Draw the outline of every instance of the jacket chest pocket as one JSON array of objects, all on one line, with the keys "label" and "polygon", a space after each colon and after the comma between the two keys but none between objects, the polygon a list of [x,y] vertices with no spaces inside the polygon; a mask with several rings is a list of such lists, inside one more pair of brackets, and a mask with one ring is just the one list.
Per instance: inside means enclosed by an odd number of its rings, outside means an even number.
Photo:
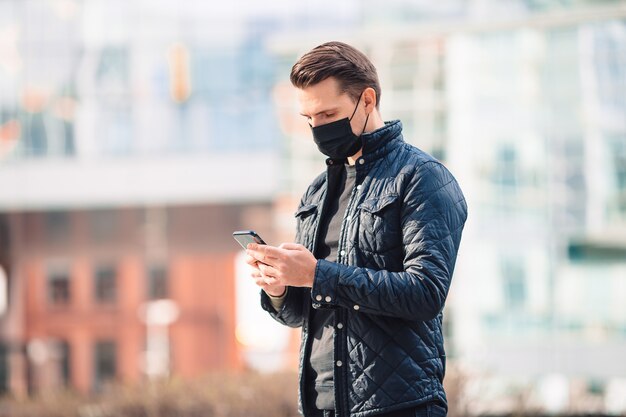
[{"label": "jacket chest pocket", "polygon": [[358,242],[361,249],[369,252],[382,253],[395,249],[402,245],[402,236],[400,224],[400,213],[399,200],[397,195],[388,195],[384,196],[369,198],[363,201],[358,207],[360,224],[358,229],[359,237]]},{"label": "jacket chest pocket", "polygon": [[296,242],[297,242],[305,246],[311,250],[311,247],[313,242],[314,232],[316,229],[316,222],[318,218],[317,211],[318,213],[318,204],[308,204],[302,206],[296,211],[295,215],[297,222],[297,231]]}]

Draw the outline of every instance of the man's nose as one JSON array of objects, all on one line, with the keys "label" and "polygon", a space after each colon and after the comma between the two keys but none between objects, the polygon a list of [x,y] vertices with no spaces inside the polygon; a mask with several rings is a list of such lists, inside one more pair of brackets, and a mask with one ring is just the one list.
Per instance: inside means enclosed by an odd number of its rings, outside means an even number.
[{"label": "man's nose", "polygon": [[318,126],[322,124],[319,119],[313,118],[311,118],[309,122],[309,124],[312,128]]}]

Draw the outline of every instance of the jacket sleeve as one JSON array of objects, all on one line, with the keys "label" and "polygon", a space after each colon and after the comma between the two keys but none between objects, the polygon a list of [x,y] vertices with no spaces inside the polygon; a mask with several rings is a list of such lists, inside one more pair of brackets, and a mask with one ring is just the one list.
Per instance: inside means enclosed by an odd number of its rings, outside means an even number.
[{"label": "jacket sleeve", "polygon": [[[305,303],[311,304],[310,297],[310,288],[289,287],[283,304],[278,312],[274,309],[269,298],[265,292],[261,290],[261,307],[270,314],[270,316],[282,324],[291,327],[299,327],[303,325],[304,317],[307,312]],[[305,211],[302,209],[312,205],[304,203],[310,199],[310,195],[315,186],[319,186],[319,182],[325,177],[321,174],[307,190],[300,201],[296,215],[298,224],[296,231],[295,241],[307,246],[306,237],[310,237],[307,232],[302,230],[302,221],[299,215],[314,213],[311,211]]]},{"label": "jacket sleeve", "polygon": [[280,323],[290,327],[300,327],[303,323],[304,311],[304,300],[309,298],[308,294],[304,294],[306,288],[290,287],[289,288],[282,306],[280,310],[276,311],[272,305],[268,295],[261,289],[261,307],[270,314],[270,316]]},{"label": "jacket sleeve", "polygon": [[409,181],[403,194],[400,212],[404,252],[403,271],[395,272],[350,266],[318,260],[312,292],[313,299],[328,305],[337,305],[372,314],[391,316],[411,320],[430,320],[436,317],[443,309],[450,285],[463,228],[467,215],[466,202],[456,181],[445,167],[433,160],[418,167]]}]

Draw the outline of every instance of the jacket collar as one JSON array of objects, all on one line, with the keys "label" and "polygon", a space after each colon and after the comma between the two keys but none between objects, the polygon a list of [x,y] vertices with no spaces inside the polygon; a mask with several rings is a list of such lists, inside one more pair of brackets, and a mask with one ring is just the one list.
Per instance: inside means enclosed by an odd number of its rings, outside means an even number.
[{"label": "jacket collar", "polygon": [[371,154],[376,154],[383,150],[390,141],[401,135],[402,129],[402,124],[400,120],[395,120],[393,121],[387,121],[383,127],[368,133],[366,133],[361,136],[363,143],[363,156],[374,156]]},{"label": "jacket collar", "polygon": [[[391,121],[386,121],[384,126],[376,130],[361,135],[363,145],[362,148],[362,155],[357,161],[357,165],[363,165],[367,162],[378,159],[386,154],[390,149],[387,145],[395,139],[402,140],[402,124],[400,120],[395,120]],[[334,160],[329,157],[326,161],[327,165],[334,165],[343,163],[346,160]]]}]

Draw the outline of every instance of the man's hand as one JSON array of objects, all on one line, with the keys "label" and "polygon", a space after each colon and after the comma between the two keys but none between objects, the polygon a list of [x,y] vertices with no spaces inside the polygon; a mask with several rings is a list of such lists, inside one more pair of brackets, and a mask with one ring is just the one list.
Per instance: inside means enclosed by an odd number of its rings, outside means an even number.
[{"label": "man's hand", "polygon": [[275,285],[269,284],[272,280],[268,277],[263,276],[259,268],[259,262],[254,258],[249,255],[246,255],[246,263],[251,266],[253,270],[251,275],[254,280],[255,284],[260,287],[269,295],[276,297],[280,297],[284,294],[286,290],[286,286],[282,285]]},{"label": "man's hand", "polygon": [[[247,246],[248,263],[256,268],[256,275],[257,285],[259,285],[265,290],[264,284],[271,292],[265,291],[271,295],[280,296],[284,291],[284,287],[288,286],[301,287],[312,287],[314,279],[317,261],[311,252],[301,245],[292,243],[285,243],[277,247],[266,245],[260,245],[252,243]],[[272,292],[278,292],[274,295]]]}]

